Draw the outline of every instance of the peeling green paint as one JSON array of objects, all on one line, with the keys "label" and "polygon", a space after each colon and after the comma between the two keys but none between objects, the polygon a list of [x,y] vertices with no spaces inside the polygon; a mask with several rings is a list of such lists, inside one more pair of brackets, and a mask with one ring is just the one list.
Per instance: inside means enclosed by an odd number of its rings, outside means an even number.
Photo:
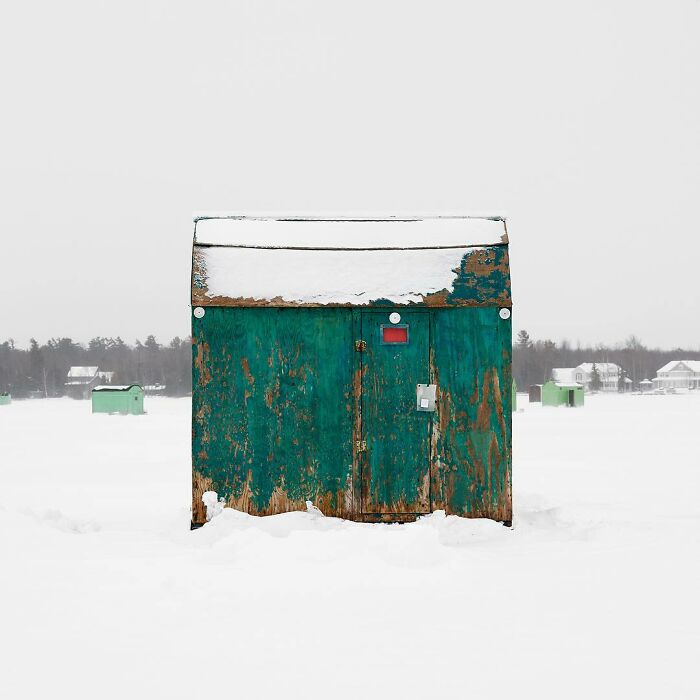
[{"label": "peeling green paint", "polygon": [[368,344],[362,355],[362,385],[361,412],[362,434],[368,449],[362,453],[362,509],[364,513],[389,512],[430,512],[429,490],[431,413],[416,411],[416,384],[430,382],[430,363],[429,312],[401,310],[401,323],[408,326],[409,342],[405,344],[383,344],[381,340],[381,325],[389,323],[386,312],[361,312],[362,339]]},{"label": "peeling green paint", "polygon": [[463,256],[452,290],[447,300],[447,306],[492,304],[509,305],[511,300],[510,293],[509,258],[507,246],[494,246],[470,251]]},{"label": "peeling green paint", "polygon": [[449,513],[506,520],[511,520],[511,320],[500,319],[497,308],[445,309],[434,312],[434,362],[439,390],[436,444],[436,469],[439,478],[434,479],[434,507],[445,508]]},{"label": "peeling green paint", "polygon": [[[343,309],[232,309],[208,308],[203,319],[193,319],[193,470],[212,482],[211,487],[232,505],[244,506],[252,513],[265,513],[302,508],[306,500],[320,501],[333,514],[342,515],[346,509],[343,496],[352,475],[352,361],[351,311]],[[206,368],[197,358],[206,357]]]},{"label": "peeling green paint", "polygon": [[[193,318],[193,460],[196,500],[203,490],[214,489],[231,506],[259,515],[303,508],[305,500],[313,500],[326,514],[358,519],[377,517],[393,518],[442,508],[454,514],[511,521],[511,320],[500,318],[496,307],[412,310],[397,309],[410,330],[408,346],[381,345],[378,331],[393,309],[369,310],[334,308],[208,308],[202,319]],[[419,382],[439,385],[436,413],[416,412],[416,386]],[[364,353],[354,351],[358,335],[367,343]],[[353,439],[367,442],[367,451],[353,450]],[[203,517],[201,507],[195,502],[194,511]]]}]

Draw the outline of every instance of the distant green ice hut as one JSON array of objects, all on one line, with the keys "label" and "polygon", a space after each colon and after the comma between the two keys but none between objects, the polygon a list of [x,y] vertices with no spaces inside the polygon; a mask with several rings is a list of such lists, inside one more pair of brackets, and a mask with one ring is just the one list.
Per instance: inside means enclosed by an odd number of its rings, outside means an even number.
[{"label": "distant green ice hut", "polygon": [[508,246],[505,221],[497,217],[199,217],[195,222],[192,275],[193,402],[192,409],[193,525],[206,522],[202,493],[213,490],[231,507],[259,516],[304,509],[311,500],[324,514],[362,521],[403,521],[439,509],[462,516],[511,521],[511,303]]},{"label": "distant green ice hut", "polygon": [[95,387],[92,391],[92,413],[113,413],[139,415],[144,413],[144,389],[139,385],[133,385],[120,386],[108,385]]},{"label": "distant green ice hut", "polygon": [[584,405],[584,390],[582,385],[577,383],[558,383],[551,380],[541,386],[541,401],[543,406],[558,406],[579,407]]},{"label": "distant green ice hut", "polygon": [[6,392],[2,392],[1,394],[0,392],[0,405],[9,405],[11,402],[11,396],[10,394]]}]

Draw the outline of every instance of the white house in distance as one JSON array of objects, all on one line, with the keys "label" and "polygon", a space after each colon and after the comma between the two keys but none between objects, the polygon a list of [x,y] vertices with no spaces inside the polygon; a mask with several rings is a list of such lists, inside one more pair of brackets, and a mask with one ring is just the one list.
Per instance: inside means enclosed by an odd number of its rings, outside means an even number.
[{"label": "white house in distance", "polygon": [[85,399],[89,398],[91,390],[99,383],[100,379],[97,366],[71,366],[65,382],[66,395],[78,399]]},{"label": "white house in distance", "polygon": [[657,377],[652,380],[655,388],[660,389],[700,389],[700,360],[676,360],[668,363],[657,371]]},{"label": "white house in distance", "polygon": [[[620,368],[617,364],[613,363],[602,362],[600,363],[583,363],[573,368],[554,368],[552,371],[552,379],[558,383],[577,383],[583,385],[586,391],[590,391],[593,372],[593,365],[595,364],[601,383],[601,391],[618,391],[618,387]],[[632,388],[632,380],[625,378],[625,389],[628,390]]]}]

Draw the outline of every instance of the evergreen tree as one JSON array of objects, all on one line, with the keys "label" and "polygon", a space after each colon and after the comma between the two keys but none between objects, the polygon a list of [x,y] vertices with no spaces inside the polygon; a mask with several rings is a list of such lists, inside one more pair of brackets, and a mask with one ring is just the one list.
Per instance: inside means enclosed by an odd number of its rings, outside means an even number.
[{"label": "evergreen tree", "polygon": [[526,330],[520,330],[517,335],[517,341],[516,339],[517,345],[521,348],[528,348],[532,347],[532,342],[529,335]]},{"label": "evergreen tree", "polygon": [[600,391],[602,387],[602,382],[599,370],[598,369],[596,363],[593,363],[591,374],[590,389],[594,392]]}]

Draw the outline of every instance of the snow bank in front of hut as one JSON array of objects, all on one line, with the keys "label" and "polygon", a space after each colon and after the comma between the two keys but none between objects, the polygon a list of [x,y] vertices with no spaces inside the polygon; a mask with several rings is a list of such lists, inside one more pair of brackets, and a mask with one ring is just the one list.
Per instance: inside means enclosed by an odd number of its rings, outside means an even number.
[{"label": "snow bank in front of hut", "polygon": [[476,248],[465,249],[353,251],[266,250],[230,248],[204,248],[199,252],[206,274],[207,296],[211,298],[219,296],[237,299],[269,299],[278,298],[286,302],[328,304],[366,304],[379,299],[386,299],[397,304],[418,303],[426,295],[445,290],[451,291],[463,256],[482,249]]},{"label": "snow bank in front of hut", "polygon": [[[324,532],[347,531],[372,539],[383,536],[377,533],[377,526],[369,523],[359,523],[332,517],[324,517],[320,510],[314,507],[315,510],[297,511],[271,516],[257,517],[229,508],[223,508],[217,518],[212,520],[196,531],[196,539],[211,545],[228,539],[251,529],[275,537],[289,537],[304,531]],[[378,530],[408,532],[432,546],[459,547],[511,537],[512,530],[494,521],[483,519],[469,519],[445,515],[444,511],[437,511],[419,518],[416,522],[403,524],[382,524]]]}]

